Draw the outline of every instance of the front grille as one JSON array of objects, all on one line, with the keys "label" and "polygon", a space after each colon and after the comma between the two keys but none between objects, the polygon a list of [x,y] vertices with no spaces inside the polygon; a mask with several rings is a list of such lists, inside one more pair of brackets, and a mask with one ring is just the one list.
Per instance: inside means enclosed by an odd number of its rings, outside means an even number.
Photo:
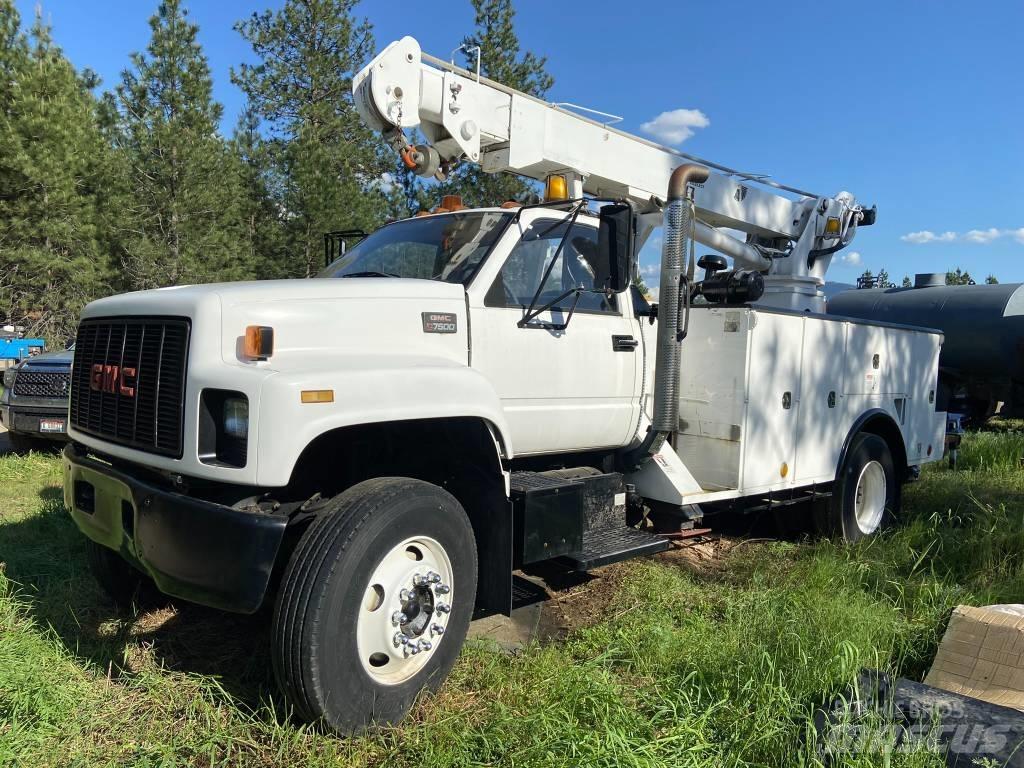
[{"label": "front grille", "polygon": [[48,398],[67,398],[70,381],[70,371],[44,371],[21,369],[16,376],[13,388],[13,394],[17,396]]},{"label": "front grille", "polygon": [[190,326],[188,319],[164,317],[89,318],[80,324],[77,335],[71,385],[70,421],[78,430],[118,444],[161,455],[181,458],[184,412],[185,374],[189,344]]}]

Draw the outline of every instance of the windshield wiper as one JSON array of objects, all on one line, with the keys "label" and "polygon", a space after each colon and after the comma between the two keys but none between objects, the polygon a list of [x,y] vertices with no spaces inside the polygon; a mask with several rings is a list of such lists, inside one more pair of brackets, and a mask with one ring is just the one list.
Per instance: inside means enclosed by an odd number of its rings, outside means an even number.
[{"label": "windshield wiper", "polygon": [[340,275],[340,277],[345,278],[372,277],[385,277],[402,278],[399,274],[376,271],[360,271],[356,272],[348,273]]}]

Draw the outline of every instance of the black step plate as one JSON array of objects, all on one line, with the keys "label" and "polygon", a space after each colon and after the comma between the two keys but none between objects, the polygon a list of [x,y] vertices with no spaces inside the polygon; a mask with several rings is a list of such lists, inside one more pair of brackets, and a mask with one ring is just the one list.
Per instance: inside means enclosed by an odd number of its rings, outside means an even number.
[{"label": "black step plate", "polygon": [[671,545],[668,540],[648,532],[629,527],[613,529],[604,529],[586,532],[583,536],[583,546],[581,550],[567,555],[562,559],[575,569],[584,571],[636,557],[654,554],[667,550]]}]

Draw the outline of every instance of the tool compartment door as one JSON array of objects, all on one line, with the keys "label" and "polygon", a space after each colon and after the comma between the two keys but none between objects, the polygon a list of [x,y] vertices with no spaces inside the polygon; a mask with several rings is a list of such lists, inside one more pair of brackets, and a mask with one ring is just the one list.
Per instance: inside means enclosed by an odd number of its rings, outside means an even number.
[{"label": "tool compartment door", "polygon": [[746,493],[790,486],[794,482],[796,429],[800,402],[800,378],[804,316],[757,311],[753,313],[754,323],[747,364],[748,399],[743,431],[742,490]]},{"label": "tool compartment door", "polygon": [[803,350],[801,368],[801,395],[796,444],[796,485],[833,481],[841,449],[851,422],[847,406],[848,400],[843,395],[845,368],[846,323],[810,316],[804,319]]}]

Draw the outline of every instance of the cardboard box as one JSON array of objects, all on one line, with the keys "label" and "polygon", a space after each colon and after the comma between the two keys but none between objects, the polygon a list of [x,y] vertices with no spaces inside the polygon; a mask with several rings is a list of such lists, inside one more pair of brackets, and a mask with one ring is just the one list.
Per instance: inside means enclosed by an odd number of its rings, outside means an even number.
[{"label": "cardboard box", "polygon": [[930,670],[924,682],[928,685],[991,703],[1024,711],[1024,616],[990,608],[958,606],[953,613]]}]

